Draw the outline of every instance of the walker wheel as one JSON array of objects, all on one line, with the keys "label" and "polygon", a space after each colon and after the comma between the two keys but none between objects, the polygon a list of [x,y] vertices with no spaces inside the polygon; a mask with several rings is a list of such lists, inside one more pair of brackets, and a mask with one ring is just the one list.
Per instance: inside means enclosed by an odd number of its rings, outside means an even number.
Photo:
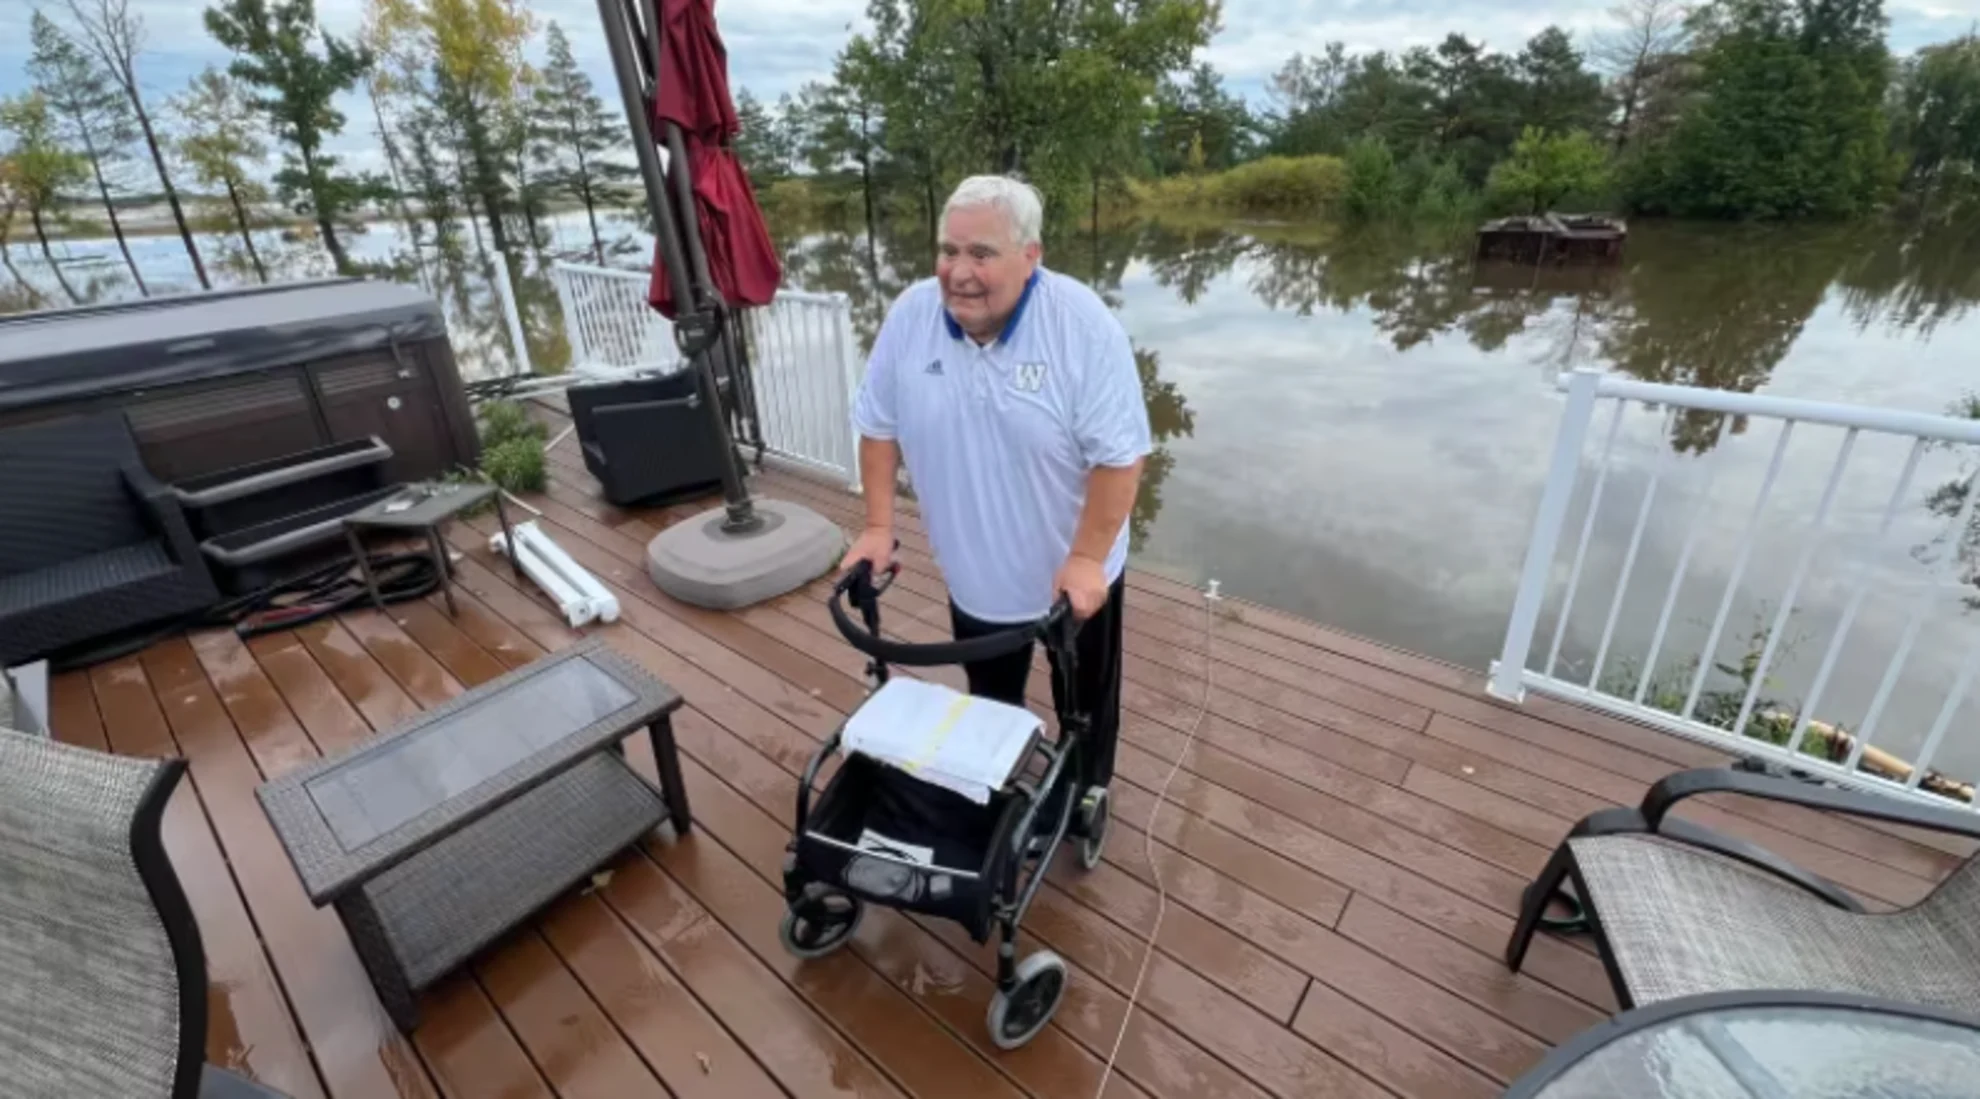
[{"label": "walker wheel", "polygon": [[1000,990],[994,995],[989,1007],[987,1021],[992,1041],[1001,1049],[1014,1050],[1028,1043],[1051,1019],[1063,1000],[1067,978],[1067,964],[1052,951],[1038,951],[1028,956],[1017,966],[1015,983],[1009,993]]},{"label": "walker wheel", "polygon": [[1100,863],[1110,826],[1110,796],[1106,787],[1089,787],[1080,806],[1081,819],[1080,860],[1083,867],[1089,871]]},{"label": "walker wheel", "polygon": [[839,891],[830,891],[800,900],[788,908],[780,924],[780,939],[787,951],[798,958],[813,959],[833,953],[851,939],[863,918],[864,904],[860,899]]}]

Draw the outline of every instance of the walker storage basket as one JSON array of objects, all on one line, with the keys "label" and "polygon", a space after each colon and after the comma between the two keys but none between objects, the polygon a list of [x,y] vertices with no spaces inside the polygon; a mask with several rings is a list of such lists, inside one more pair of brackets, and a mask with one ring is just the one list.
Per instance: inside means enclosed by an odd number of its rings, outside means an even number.
[{"label": "walker storage basket", "polygon": [[986,806],[862,755],[845,756],[799,834],[794,865],[786,875],[787,900],[801,900],[807,882],[828,882],[886,906],[930,914],[959,922],[977,942],[986,941],[992,928],[992,903],[1012,869],[1014,836],[1023,808],[1022,799],[1000,790]]}]

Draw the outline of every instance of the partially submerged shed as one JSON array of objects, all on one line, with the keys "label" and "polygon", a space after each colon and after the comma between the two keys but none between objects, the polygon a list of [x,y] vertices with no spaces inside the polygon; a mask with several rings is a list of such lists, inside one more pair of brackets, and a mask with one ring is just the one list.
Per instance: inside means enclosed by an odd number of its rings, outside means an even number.
[{"label": "partially submerged shed", "polygon": [[1544,215],[1501,218],[1488,222],[1478,231],[1476,259],[1538,264],[1606,264],[1620,261],[1627,236],[1627,224],[1621,219],[1599,215],[1559,214],[1550,212]]}]

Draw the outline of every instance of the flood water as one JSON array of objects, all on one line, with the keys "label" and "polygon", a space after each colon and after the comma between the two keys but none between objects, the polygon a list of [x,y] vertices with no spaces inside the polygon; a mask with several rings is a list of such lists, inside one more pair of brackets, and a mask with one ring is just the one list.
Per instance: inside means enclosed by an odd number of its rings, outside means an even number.
[{"label": "flood water", "polygon": [[[1360,231],[1330,225],[1142,224],[1048,241],[1046,263],[1090,282],[1115,307],[1135,346],[1158,444],[1132,524],[1140,564],[1194,583],[1216,577],[1227,592],[1405,649],[1480,669],[1498,655],[1563,405],[1556,380],[1580,367],[1654,381],[1939,413],[1980,385],[1980,225],[1757,227],[1633,224],[1623,264],[1600,272],[1477,267],[1463,235]],[[1576,602],[1560,642],[1562,676],[1588,678],[1649,484],[1660,485],[1618,609],[1603,681],[1633,687],[1667,599],[1670,625],[1651,679],[1684,691],[1723,602],[1727,613],[1704,680],[1716,692],[1742,686],[1722,669],[1756,647],[1805,551],[1809,565],[1761,701],[1789,710],[1801,705],[1860,576],[1871,582],[1816,716],[1856,728],[1882,686],[1890,655],[1916,635],[1875,740],[1900,755],[1917,750],[1980,639],[1969,597],[1980,595],[1937,491],[1973,471],[1973,455],[1944,447],[1926,452],[1880,543],[1873,538],[1905,462],[1909,441],[1863,434],[1821,524],[1814,522],[1843,433],[1803,424],[1783,450],[1768,505],[1753,508],[1780,438],[1776,422],[1733,422],[1632,407],[1621,420]],[[931,268],[929,247],[910,227],[872,244],[853,231],[777,226],[790,286],[851,294],[857,330],[869,341],[891,297]],[[447,307],[463,357],[476,371],[509,370],[506,341],[485,264],[425,271]],[[518,286],[539,368],[564,361],[555,296],[532,268]],[[1939,763],[1954,774],[1980,776],[1979,701],[1954,711]],[[1573,506],[1535,661],[1544,662],[1587,495]],[[351,243],[355,254],[382,259],[399,248],[395,230],[377,225]],[[643,239],[621,218],[610,228],[630,266],[641,263]],[[582,248],[579,218],[552,220],[565,249]],[[145,245],[169,268],[177,241],[159,237]],[[1937,578],[1921,597],[1890,586]]]},{"label": "flood water", "polygon": [[[1565,372],[1588,367],[1653,381],[1939,413],[1980,384],[1980,224],[1901,233],[1888,227],[1727,227],[1648,223],[1632,226],[1624,264],[1608,271],[1478,268],[1462,235],[1356,231],[1330,225],[1150,225],[1048,241],[1047,264],[1091,282],[1116,309],[1136,348],[1158,447],[1133,521],[1139,562],[1195,584],[1217,577],[1225,591],[1408,650],[1479,669],[1498,657],[1564,401],[1555,384]],[[1874,740],[1903,755],[1919,747],[1980,634],[1954,580],[1974,573],[1949,555],[1951,519],[1927,506],[1934,491],[1972,471],[1971,454],[1936,448],[1926,453],[1881,545],[1870,544],[1904,465],[1909,440],[1859,437],[1820,531],[1813,524],[1843,432],[1804,424],[1789,441],[1766,508],[1752,508],[1778,440],[1777,424],[1734,422],[1720,442],[1718,418],[1631,407],[1620,427],[1559,664],[1563,678],[1587,680],[1652,474],[1661,485],[1622,599],[1602,681],[1634,687],[1667,599],[1673,604],[1650,695],[1687,690],[1735,568],[1742,573],[1709,665],[1732,665],[1759,648],[1804,547],[1815,548],[1758,702],[1791,711],[1802,703],[1860,576],[1870,584],[1818,708],[1820,718],[1858,728],[1920,604],[1888,592],[1941,570]],[[789,246],[791,282],[852,293],[866,334],[900,286],[928,271],[925,240],[896,241],[869,258],[860,237],[816,232]],[[1535,663],[1543,664],[1587,502],[1587,480],[1569,519]],[[1954,774],[1980,775],[1980,745],[1960,738],[1980,714],[1980,702],[1966,702],[1938,759]],[[1743,696],[1743,683],[1709,666],[1703,690]],[[1708,519],[1692,539],[1692,514],[1703,502]],[[1681,559],[1686,580],[1668,596]]]}]

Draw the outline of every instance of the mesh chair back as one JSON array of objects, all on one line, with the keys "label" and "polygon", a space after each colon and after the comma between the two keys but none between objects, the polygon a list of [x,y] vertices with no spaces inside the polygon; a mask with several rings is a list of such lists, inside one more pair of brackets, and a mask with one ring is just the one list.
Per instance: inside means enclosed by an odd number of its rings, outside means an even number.
[{"label": "mesh chair back", "polygon": [[1980,854],[1976,854],[1946,878],[1933,893],[1916,907],[1913,914],[1926,921],[1969,961],[1967,972],[1980,978]]},{"label": "mesh chair back", "polygon": [[164,855],[160,836],[163,808],[185,767],[182,761],[123,758],[0,729],[0,954],[0,1093],[75,1099],[190,1099],[198,1093],[205,1029],[205,968],[189,907]]}]

